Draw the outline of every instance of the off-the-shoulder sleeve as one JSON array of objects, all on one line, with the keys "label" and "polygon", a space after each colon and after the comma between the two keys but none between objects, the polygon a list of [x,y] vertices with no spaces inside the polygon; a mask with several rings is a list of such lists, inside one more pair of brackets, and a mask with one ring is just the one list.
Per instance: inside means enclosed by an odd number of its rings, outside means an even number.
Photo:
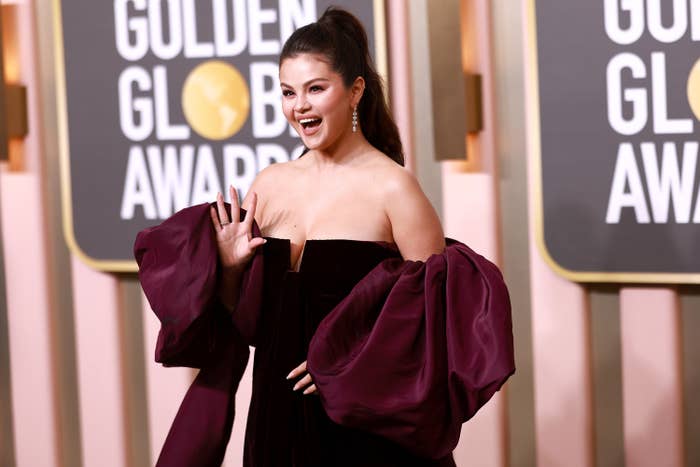
[{"label": "off-the-shoulder sleeve", "polygon": [[[238,304],[232,317],[217,299],[217,285],[220,274],[215,232],[210,219],[209,204],[205,203],[182,210],[160,224],[142,231],[137,236],[134,248],[135,257],[139,266],[139,279],[151,307],[161,322],[161,326],[156,345],[156,360],[167,366],[202,367],[218,354],[217,347],[222,342],[232,338],[232,325],[236,327],[236,335],[242,336],[247,343],[254,344],[255,326],[262,298],[263,259],[258,248],[242,277]],[[260,231],[254,222],[252,236],[260,236]],[[245,210],[240,211],[241,220],[245,215]],[[230,205],[225,206],[230,214]]]},{"label": "off-the-shoulder sleeve", "polygon": [[448,239],[444,253],[431,256],[425,263],[391,258],[381,263],[357,284],[350,293],[321,323],[310,344],[307,367],[317,387],[323,405],[330,418],[337,423],[383,436],[426,458],[441,458],[450,453],[457,444],[462,424],[474,415],[493,395],[515,370],[509,295],[501,274],[496,266],[461,243]]},{"label": "off-the-shoulder sleeve", "polygon": [[[159,225],[140,232],[137,237],[134,250],[139,267],[139,278],[151,306],[161,323],[156,349],[156,360],[168,366],[188,366],[201,368],[183,400],[163,446],[156,465],[160,467],[221,466],[235,416],[235,394],[249,357],[248,344],[254,344],[255,328],[262,300],[263,262],[261,252],[257,250],[241,279],[239,300],[232,317],[218,301],[216,292],[219,270],[215,233],[209,215],[209,204],[203,204],[182,210]],[[261,236],[258,227],[253,222],[253,236]],[[240,218],[244,219],[245,211],[241,209]]]}]

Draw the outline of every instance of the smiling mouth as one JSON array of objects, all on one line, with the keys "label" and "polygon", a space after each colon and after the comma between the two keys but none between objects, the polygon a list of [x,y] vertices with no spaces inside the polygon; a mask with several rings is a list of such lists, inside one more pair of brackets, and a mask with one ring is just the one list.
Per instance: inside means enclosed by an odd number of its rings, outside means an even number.
[{"label": "smiling mouth", "polygon": [[301,126],[305,129],[309,129],[317,127],[321,123],[322,119],[320,118],[306,118],[304,119],[300,119],[299,122]]}]

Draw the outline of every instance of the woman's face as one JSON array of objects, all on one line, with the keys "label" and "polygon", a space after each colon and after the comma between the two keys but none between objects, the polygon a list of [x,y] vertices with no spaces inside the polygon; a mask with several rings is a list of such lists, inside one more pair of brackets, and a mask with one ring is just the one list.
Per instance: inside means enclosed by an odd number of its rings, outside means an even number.
[{"label": "woman's face", "polygon": [[352,130],[352,111],[357,102],[354,87],[347,88],[344,84],[341,76],[332,69],[324,57],[314,54],[301,54],[294,57],[284,59],[280,66],[280,81],[282,92],[282,103],[284,115],[300,135],[305,146],[310,149],[327,149],[333,146]]}]

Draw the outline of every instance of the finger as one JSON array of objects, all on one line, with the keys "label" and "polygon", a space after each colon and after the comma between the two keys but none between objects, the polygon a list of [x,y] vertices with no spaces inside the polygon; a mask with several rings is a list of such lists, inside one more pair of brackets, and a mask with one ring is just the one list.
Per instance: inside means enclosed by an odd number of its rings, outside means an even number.
[{"label": "finger", "polygon": [[216,211],[213,206],[211,207],[210,208],[210,214],[212,221],[213,224],[216,231],[219,232],[222,230]]},{"label": "finger", "polygon": [[301,388],[307,386],[312,383],[312,380],[311,375],[307,374],[302,378],[294,385],[293,390],[296,391]]},{"label": "finger", "polygon": [[290,372],[286,378],[286,379],[290,379],[295,377],[305,372],[306,370],[306,361],[304,361],[304,362]]},{"label": "finger", "polygon": [[230,222],[227,214],[225,209],[223,196],[221,193],[217,193],[217,207],[219,218],[220,223],[222,227]]},{"label": "finger", "polygon": [[246,213],[244,221],[245,226],[248,231],[250,231],[254,218],[256,210],[257,202],[257,194],[253,191],[250,196],[250,204],[249,208]]},{"label": "finger", "polygon": [[303,394],[306,395],[318,392],[315,384],[313,384],[303,391]]},{"label": "finger", "polygon": [[252,239],[249,243],[250,249],[254,249],[267,242],[267,240],[262,237],[257,237]]},{"label": "finger", "polygon": [[231,212],[232,222],[239,222],[240,218],[240,208],[238,196],[238,190],[231,185],[229,187],[231,202]]}]

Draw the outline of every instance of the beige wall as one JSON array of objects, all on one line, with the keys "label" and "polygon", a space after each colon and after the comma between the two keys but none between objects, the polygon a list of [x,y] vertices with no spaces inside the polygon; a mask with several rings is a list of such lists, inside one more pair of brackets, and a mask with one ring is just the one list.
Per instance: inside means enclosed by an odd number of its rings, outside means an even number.
[{"label": "beige wall", "polygon": [[[466,425],[455,455],[460,466],[700,466],[700,449],[693,441],[700,436],[700,404],[694,396],[700,392],[700,287],[582,286],[560,278],[549,269],[534,246],[529,208],[534,199],[529,168],[527,107],[530,96],[525,65],[527,2],[472,0],[389,0],[390,84],[393,107],[414,170],[441,217],[447,234],[465,241],[501,264],[509,284],[514,308],[517,373],[491,403]],[[152,464],[193,372],[185,369],[163,369],[152,360],[157,324],[133,275],[99,274],[73,258],[63,242],[59,201],[58,153],[52,43],[51,0],[21,0],[1,7],[14,63],[10,78],[28,86],[31,135],[22,143],[13,145],[13,162],[1,164],[0,176],[0,466],[139,466]],[[433,129],[430,113],[430,55],[447,51],[431,49],[427,39],[426,9],[439,7],[443,14],[460,14],[463,69],[484,76],[484,131],[466,141],[476,163],[434,162],[433,140],[451,128]],[[225,465],[239,466],[244,424],[239,416]],[[251,390],[247,376],[237,397],[243,406]]]}]

